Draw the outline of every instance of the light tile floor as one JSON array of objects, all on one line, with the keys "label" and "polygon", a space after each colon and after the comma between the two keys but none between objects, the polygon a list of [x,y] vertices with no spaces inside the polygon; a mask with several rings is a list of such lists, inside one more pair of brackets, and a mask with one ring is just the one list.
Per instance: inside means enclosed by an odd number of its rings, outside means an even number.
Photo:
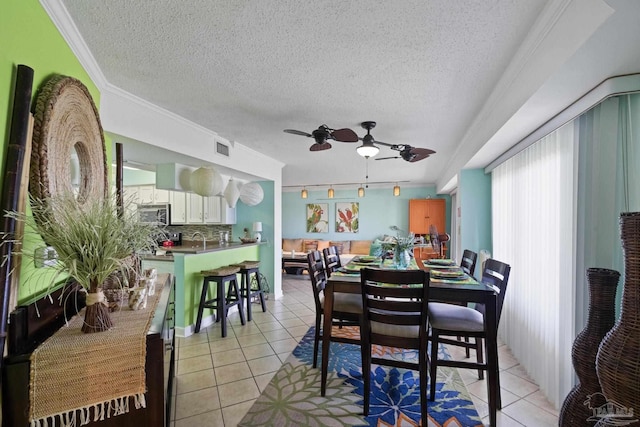
[{"label": "light tile floor", "polygon": [[[186,338],[177,338],[176,355],[177,359],[172,408],[172,427],[227,427],[236,426],[308,329],[315,321],[315,310],[309,279],[305,276],[283,275],[283,298],[279,300],[269,299],[267,303],[267,312],[263,313],[258,305],[253,305],[253,320],[242,327],[237,312],[229,315],[228,337],[222,338],[219,324],[212,325],[199,333]],[[502,411],[498,411],[498,426],[556,426],[558,422],[558,411],[546,400],[536,384],[530,379],[506,346],[501,345],[499,349],[502,402]],[[486,380],[477,380],[477,371],[461,369],[460,373],[484,422],[488,424],[488,416]],[[464,349],[450,346],[449,351],[454,358],[464,358]]]}]

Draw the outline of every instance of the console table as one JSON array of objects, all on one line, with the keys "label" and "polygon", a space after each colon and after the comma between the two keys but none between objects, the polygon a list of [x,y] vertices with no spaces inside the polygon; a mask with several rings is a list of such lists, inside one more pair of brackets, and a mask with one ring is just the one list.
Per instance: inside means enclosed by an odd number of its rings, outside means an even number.
[{"label": "console table", "polygon": [[[8,355],[5,359],[2,386],[2,409],[4,426],[28,427],[30,374],[30,358],[32,352],[63,325],[65,312],[68,318],[84,307],[84,293],[76,286],[66,286],[64,290],[58,290],[52,294],[53,302],[62,295],[66,305],[51,304],[47,296],[27,306],[18,307],[10,316],[10,327],[8,333]],[[160,274],[157,279],[156,291],[161,293],[146,336],[146,361],[145,365],[146,391],[145,395],[146,407],[137,409],[131,405],[129,412],[99,421],[92,421],[87,425],[103,427],[154,427],[170,425],[171,394],[174,371],[174,276],[167,274]],[[57,427],[59,423],[49,421],[48,427]]]}]

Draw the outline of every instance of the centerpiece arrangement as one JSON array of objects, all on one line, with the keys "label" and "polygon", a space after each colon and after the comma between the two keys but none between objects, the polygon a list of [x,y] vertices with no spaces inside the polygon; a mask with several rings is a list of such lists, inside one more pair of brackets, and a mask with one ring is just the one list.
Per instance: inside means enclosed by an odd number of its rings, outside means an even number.
[{"label": "centerpiece arrangement", "polygon": [[[38,236],[57,253],[56,262],[49,267],[57,271],[53,276],[51,286],[60,279],[70,276],[87,291],[85,321],[82,327],[82,332],[98,332],[107,330],[113,326],[102,287],[105,282],[115,274],[122,279],[125,285],[137,263],[130,261],[138,252],[155,248],[159,230],[155,225],[140,222],[135,210],[118,208],[115,195],[102,199],[97,198],[86,200],[81,205],[73,194],[66,194],[45,199],[30,197],[32,215],[16,212],[8,212],[7,215],[25,223],[26,232]],[[21,252],[24,257],[35,259],[36,254]]]},{"label": "centerpiece arrangement", "polygon": [[413,250],[415,243],[415,237],[413,233],[407,233],[394,225],[389,228],[397,233],[395,236],[391,236],[388,240],[382,242],[381,247],[381,256],[391,255],[393,260],[394,266],[399,269],[404,269],[408,267],[413,256]]}]

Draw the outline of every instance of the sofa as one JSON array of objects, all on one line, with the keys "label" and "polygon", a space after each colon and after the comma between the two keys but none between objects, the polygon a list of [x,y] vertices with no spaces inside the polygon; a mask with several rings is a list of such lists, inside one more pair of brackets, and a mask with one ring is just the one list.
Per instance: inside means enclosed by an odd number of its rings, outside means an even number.
[{"label": "sofa", "polygon": [[[340,254],[341,262],[344,265],[357,255],[371,255],[373,240],[347,240],[335,241],[315,239],[293,238],[282,238],[282,249],[283,257],[294,255],[299,256],[305,255],[311,251],[316,250],[320,251],[331,246],[336,246]],[[306,263],[299,261],[285,261],[282,268],[288,273],[295,273],[300,274],[306,267]]]}]

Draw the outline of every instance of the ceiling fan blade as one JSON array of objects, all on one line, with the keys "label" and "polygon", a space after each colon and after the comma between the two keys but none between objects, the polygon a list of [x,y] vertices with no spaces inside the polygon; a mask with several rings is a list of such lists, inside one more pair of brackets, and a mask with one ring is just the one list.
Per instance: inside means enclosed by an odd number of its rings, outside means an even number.
[{"label": "ceiling fan blade", "polygon": [[326,150],[331,148],[332,146],[331,144],[327,142],[322,142],[324,143],[315,143],[312,145],[311,145],[309,150],[313,152],[317,151],[321,151]]},{"label": "ceiling fan blade", "polygon": [[353,130],[346,128],[334,130],[331,133],[332,138],[338,141],[351,143],[352,142],[358,142],[359,140],[358,136]]},{"label": "ceiling fan blade", "polygon": [[296,135],[304,136],[308,137],[312,137],[312,135],[306,132],[301,131],[292,129],[285,129],[284,132]]},{"label": "ceiling fan blade", "polygon": [[379,158],[375,158],[375,160],[380,160],[395,159],[402,158],[399,156],[393,156],[391,157],[385,157]]},{"label": "ceiling fan blade", "polygon": [[413,157],[409,161],[413,163],[424,159],[435,153],[435,151],[430,149],[422,148],[411,148],[411,150],[410,151]]}]

